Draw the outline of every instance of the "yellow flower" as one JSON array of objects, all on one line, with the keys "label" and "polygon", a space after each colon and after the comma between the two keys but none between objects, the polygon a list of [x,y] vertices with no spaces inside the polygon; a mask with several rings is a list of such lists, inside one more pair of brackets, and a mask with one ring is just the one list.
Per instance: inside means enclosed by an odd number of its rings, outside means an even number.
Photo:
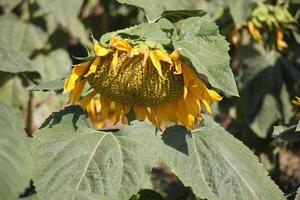
[{"label": "yellow flower", "polygon": [[[105,119],[110,118],[116,123],[120,121],[123,123],[127,123],[126,114],[132,111],[135,115],[136,119],[141,120],[147,119],[160,128],[165,123],[171,122],[193,128],[196,122],[202,122],[201,110],[206,110],[207,113],[211,114],[211,110],[210,106],[213,101],[219,101],[223,98],[213,90],[208,89],[206,85],[188,65],[180,60],[179,48],[170,54],[163,49],[155,49],[147,48],[139,49],[139,46],[133,46],[130,42],[119,37],[112,37],[108,48],[102,47],[97,41],[94,45],[95,56],[92,61],[75,65],[65,83],[64,91],[71,91],[67,102],[74,104],[79,104],[82,108],[86,110],[92,123],[97,127],[102,127]],[[93,90],[80,99],[84,86],[87,81]],[[101,96],[95,99],[99,95]]]},{"label": "yellow flower", "polygon": [[[300,106],[300,97],[297,97],[296,95],[296,100],[294,100],[291,102],[295,105]],[[300,117],[300,112],[296,113],[296,115],[299,119]]]}]

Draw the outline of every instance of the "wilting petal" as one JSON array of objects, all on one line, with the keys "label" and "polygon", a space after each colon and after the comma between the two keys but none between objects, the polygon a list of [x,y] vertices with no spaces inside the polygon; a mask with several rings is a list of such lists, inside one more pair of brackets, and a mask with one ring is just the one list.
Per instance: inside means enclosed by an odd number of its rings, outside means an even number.
[{"label": "wilting petal", "polygon": [[115,48],[121,51],[123,51],[130,52],[132,49],[131,45],[125,40],[119,37],[112,37],[110,40],[110,44],[109,44],[110,46]]},{"label": "wilting petal", "polygon": [[74,66],[71,73],[66,80],[64,84],[64,93],[68,91],[73,90],[75,86],[75,82],[84,75],[87,71],[89,66],[90,66],[91,62],[90,61],[88,62],[82,63],[75,65]]},{"label": "wilting petal", "polygon": [[107,55],[107,54],[111,52],[110,50],[103,47],[97,42],[94,42],[93,46],[94,50],[96,56],[102,57]]}]

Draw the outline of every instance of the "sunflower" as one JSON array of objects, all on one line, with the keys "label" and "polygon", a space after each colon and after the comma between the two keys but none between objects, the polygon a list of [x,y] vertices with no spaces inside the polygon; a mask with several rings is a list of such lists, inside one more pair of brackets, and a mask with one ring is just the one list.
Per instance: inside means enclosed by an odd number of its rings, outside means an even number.
[{"label": "sunflower", "polygon": [[[66,103],[78,104],[88,112],[90,118],[94,123],[97,121],[101,124],[106,119],[111,117],[112,112],[114,116],[113,120],[116,124],[118,122],[127,123],[126,115],[132,110],[137,120],[145,120],[146,118],[158,127],[161,127],[163,123],[169,123],[171,122],[193,128],[196,122],[202,122],[201,110],[205,109],[207,113],[211,114],[211,108],[210,106],[213,101],[219,101],[223,98],[212,89],[208,89],[204,81],[201,80],[187,63],[180,60],[180,53],[178,48],[169,54],[160,44],[148,46],[146,42],[137,42],[117,37],[112,37],[109,42],[108,47],[104,47],[98,42],[94,40],[94,58],[90,61],[74,65],[71,73],[67,78],[64,85],[64,92],[71,91]],[[82,96],[86,83],[89,83],[91,89]],[[97,106],[95,107],[95,99],[96,94],[100,96],[97,101]]]},{"label": "sunflower", "polygon": [[[300,97],[297,97],[296,95],[296,100],[294,100],[291,102],[295,105],[300,106]],[[296,113],[296,115],[299,119],[300,117],[300,112]]]}]

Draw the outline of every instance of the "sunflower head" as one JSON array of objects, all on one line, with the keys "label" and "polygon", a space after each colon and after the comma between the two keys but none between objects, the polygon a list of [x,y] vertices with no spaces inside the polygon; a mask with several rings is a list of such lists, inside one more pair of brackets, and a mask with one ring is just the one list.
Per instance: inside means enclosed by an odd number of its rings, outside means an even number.
[{"label": "sunflower head", "polygon": [[252,11],[251,16],[247,24],[249,32],[253,39],[258,42],[262,42],[262,36],[266,36],[264,42],[269,42],[272,44],[280,51],[288,47],[287,43],[283,40],[285,33],[295,25],[296,21],[292,16],[288,10],[286,6],[258,3],[256,8]]},{"label": "sunflower head", "polygon": [[[95,57],[90,61],[74,65],[71,73],[65,81],[64,92],[71,91],[67,103],[78,104],[86,110],[93,124],[98,121],[100,125],[105,119],[109,118],[116,122],[120,121],[126,123],[126,114],[131,111],[135,114],[135,118],[139,120],[145,120],[146,118],[158,127],[161,127],[162,123],[172,122],[184,125],[190,128],[194,127],[196,121],[201,122],[201,112],[202,108],[211,113],[210,105],[212,101],[218,101],[222,99],[214,90],[208,89],[204,81],[201,80],[189,65],[180,59],[180,50],[177,49],[170,53],[165,50],[162,45],[148,45],[149,42],[134,41],[117,37],[112,37],[109,42],[108,47],[101,46],[96,40],[94,43],[94,49]],[[91,89],[83,96],[84,87],[88,83]],[[96,95],[100,96],[95,100]]]}]

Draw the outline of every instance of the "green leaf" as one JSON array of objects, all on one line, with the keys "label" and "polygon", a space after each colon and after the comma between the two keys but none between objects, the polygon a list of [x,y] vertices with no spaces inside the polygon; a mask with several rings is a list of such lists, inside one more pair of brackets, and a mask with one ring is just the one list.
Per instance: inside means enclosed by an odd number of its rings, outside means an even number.
[{"label": "green leaf", "polygon": [[0,135],[1,140],[0,151],[0,192],[0,199],[16,199],[25,189],[29,184],[32,173],[32,161],[26,139],[26,134],[24,130],[21,115],[17,110],[4,104],[0,102],[0,110],[1,114],[0,119],[0,128],[1,126]]},{"label": "green leaf", "polygon": [[168,10],[163,12],[162,17],[167,19],[174,23],[181,20],[191,17],[199,17],[204,16],[207,12],[203,10]]},{"label": "green leaf", "polygon": [[231,15],[237,28],[239,28],[245,24],[246,24],[249,17],[251,13],[252,9],[253,5],[252,7],[253,2],[250,0],[241,0],[237,1],[233,0],[228,0],[230,1],[227,1]]},{"label": "green leaf", "polygon": [[26,55],[25,55],[16,48],[14,46],[10,46],[7,42],[0,41],[0,61],[1,59],[0,67],[0,71],[8,72],[13,73],[20,73],[24,72],[31,73],[35,74],[36,76],[40,76],[38,72],[35,70],[34,65],[31,60],[28,59]]},{"label": "green leaf", "polygon": [[256,134],[258,136],[261,138],[265,138],[267,137],[269,132],[268,131],[270,128],[272,124],[281,118],[276,99],[274,96],[267,94],[264,98],[261,107],[257,113],[254,120],[251,124],[250,126],[251,128]]},{"label": "green leaf", "polygon": [[192,17],[194,18],[189,18],[183,21],[180,30],[180,39],[176,42],[174,42],[174,48],[181,48],[181,54],[185,57],[189,59],[194,67],[198,73],[204,74],[208,79],[209,83],[214,87],[219,89],[231,95],[238,96],[237,86],[236,85],[233,74],[229,65],[230,58],[228,54],[229,47],[224,37],[219,34],[217,26],[213,23],[206,21],[201,18],[197,17]]},{"label": "green leaf", "polygon": [[46,15],[51,15],[55,19],[57,23],[60,23],[63,27],[68,28],[73,21],[77,18],[78,13],[82,5],[83,1],[84,0],[70,0],[66,1],[54,0],[41,0],[37,1],[41,8],[41,12],[42,12]]},{"label": "green leaf", "polygon": [[164,10],[163,9],[163,4],[161,0],[150,0],[152,1],[144,0],[117,0],[118,2],[122,4],[126,4],[136,6],[144,10],[146,18],[147,18],[148,22],[154,22],[158,19],[159,19]]},{"label": "green leaf", "polygon": [[173,42],[178,40],[178,36],[177,31],[173,23],[171,23],[168,19],[164,18],[162,18],[157,22],[159,25],[161,30],[166,33],[167,37],[171,39],[172,42],[173,40]]},{"label": "green leaf", "polygon": [[[29,96],[28,92],[25,90],[21,80],[18,76],[12,76],[6,82],[1,85],[0,90],[0,97],[1,101],[7,105],[9,105],[15,107],[24,107],[26,104],[28,100]],[[3,79],[5,78],[5,74],[0,73],[2,74],[0,75]]]},{"label": "green leaf", "polygon": [[17,49],[28,56],[35,50],[42,49],[45,45],[48,39],[46,33],[40,28],[34,25],[27,22],[23,21],[13,14],[7,14],[0,17],[0,27],[2,27],[0,30],[0,42],[3,43],[10,44],[7,46],[2,46],[2,48],[7,47]]},{"label": "green leaf", "polygon": [[188,133],[184,128],[176,127],[170,129],[163,134],[162,138],[168,146],[165,146],[163,155],[164,161],[175,173],[186,186],[191,186],[195,194],[199,197],[205,199],[284,199],[283,194],[267,174],[267,172],[259,162],[252,152],[245,146],[211,119],[204,116],[204,127],[192,131],[192,135],[186,134]]},{"label": "green leaf", "polygon": [[127,200],[139,191],[144,184],[146,175],[144,169],[143,156],[144,146],[142,142],[136,139],[116,133],[111,132],[97,131],[88,127],[84,119],[80,118],[81,111],[75,110],[68,108],[63,111],[56,114],[53,118],[52,125],[44,128],[36,132],[32,144],[33,157],[35,162],[34,181],[37,190],[42,199],[62,199],[66,200],[74,198],[74,193],[69,193],[65,191],[73,191],[92,192],[98,195],[103,195],[122,200]]},{"label": "green leaf", "polygon": [[[191,186],[195,194],[200,198],[215,199],[269,199],[284,199],[282,193],[275,184],[271,181],[263,167],[259,164],[258,160],[249,149],[209,118],[205,117],[205,127],[195,130],[191,136],[186,129],[180,126],[167,128],[162,137],[157,129],[147,122],[134,121],[131,125],[115,132],[103,131],[96,131],[88,127],[86,121],[79,111],[70,107],[62,111],[54,114],[48,118],[42,127],[35,135],[32,145],[32,149],[34,153],[34,158],[37,162],[35,170],[34,181],[38,192],[45,200],[51,193],[51,197],[56,196],[68,200],[73,196],[64,192],[66,188],[70,190],[91,191],[100,195],[112,196],[118,199],[127,199],[138,192],[142,188],[151,168],[160,161],[164,161],[176,174],[186,186]],[[102,173],[98,172],[100,167]]]},{"label": "green leaf", "polygon": [[39,54],[34,60],[34,64],[36,68],[40,73],[42,77],[42,81],[44,82],[48,82],[53,80],[62,75],[68,73],[71,68],[72,63],[68,53],[65,50],[61,49],[56,49],[58,50],[51,51],[48,55],[46,54]]},{"label": "green leaf", "polygon": [[103,35],[100,39],[100,42],[103,44],[107,43],[110,39],[110,38],[120,34],[130,35],[131,36],[150,41],[161,43],[166,45],[170,43],[170,39],[168,37],[165,32],[162,31],[159,24],[155,23],[143,23],[138,25],[121,30],[116,31],[107,33]]},{"label": "green leaf", "polygon": [[274,126],[273,135],[273,137],[278,138],[285,141],[299,141],[300,139],[300,134],[298,129],[297,131],[297,125],[293,125],[288,127],[282,126]]},{"label": "green leaf", "polygon": [[35,91],[45,91],[43,92],[52,91],[58,91],[63,90],[64,86],[64,81],[65,83],[66,78],[68,75],[68,73],[67,73],[65,74],[64,74],[58,78],[54,80],[46,82],[43,82],[37,85],[31,86],[25,89]]},{"label": "green leaf", "polygon": [[7,8],[10,10],[14,8],[23,1],[21,0],[1,0],[0,2],[0,6],[4,6],[2,7]]}]

